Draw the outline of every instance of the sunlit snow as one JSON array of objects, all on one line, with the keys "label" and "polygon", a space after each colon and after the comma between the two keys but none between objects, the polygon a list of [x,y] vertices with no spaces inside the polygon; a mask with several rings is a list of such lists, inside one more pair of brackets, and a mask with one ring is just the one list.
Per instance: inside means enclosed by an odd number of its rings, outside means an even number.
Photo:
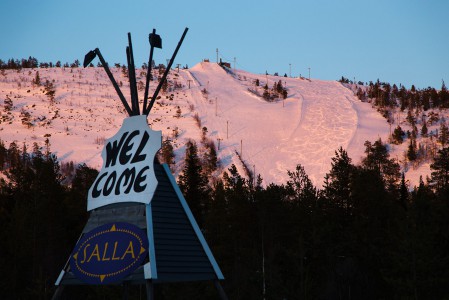
[{"label": "sunlit snow", "polygon": [[[288,178],[287,170],[294,170],[297,164],[302,164],[315,185],[321,189],[325,174],[329,172],[331,159],[339,147],[346,149],[354,163],[359,163],[364,153],[364,142],[380,139],[387,142],[390,128],[385,119],[368,103],[361,102],[352,92],[337,81],[310,80],[249,73],[241,70],[227,72],[215,63],[202,62],[189,69],[172,70],[169,77],[171,85],[176,83],[180,88],[161,94],[147,119],[153,130],[162,130],[164,139],[170,139],[174,143],[176,156],[175,176],[182,170],[186,140],[193,139],[201,146],[202,127],[207,127],[207,137],[220,145],[218,156],[221,166],[217,174],[234,165],[244,174],[241,162],[236,153],[240,155],[250,171],[261,175],[265,183],[285,183]],[[51,149],[61,161],[83,163],[98,169],[102,166],[101,155],[104,140],[116,133],[126,115],[120,101],[102,68],[51,68],[39,69],[7,70],[4,75],[0,75],[0,107],[3,120],[0,126],[0,138],[8,148],[10,142],[16,141],[21,148],[25,142],[30,152],[35,141],[42,147],[47,134],[51,144]],[[288,91],[287,99],[268,102],[255,94],[262,94],[264,86],[267,82],[270,89],[279,79]],[[31,82],[38,70],[42,82],[54,80],[56,91],[55,103],[51,105],[48,98],[43,92],[43,86],[33,87]],[[429,164],[425,164],[416,169],[405,170],[412,186],[418,183],[419,175],[429,175]],[[125,96],[129,98],[129,82],[118,67],[111,69]],[[29,111],[34,127],[28,128],[22,124],[21,111]],[[392,147],[391,157],[402,159],[405,145]],[[13,101],[14,109],[9,115],[2,108],[7,95]],[[136,73],[138,82],[144,83],[145,77],[139,68]],[[179,105],[182,115],[177,119],[176,112]],[[194,118],[195,114],[200,118],[201,127]],[[151,81],[151,92],[158,82]],[[143,99],[143,90],[139,89],[139,99]],[[261,86],[256,87],[254,83],[258,78]]]}]

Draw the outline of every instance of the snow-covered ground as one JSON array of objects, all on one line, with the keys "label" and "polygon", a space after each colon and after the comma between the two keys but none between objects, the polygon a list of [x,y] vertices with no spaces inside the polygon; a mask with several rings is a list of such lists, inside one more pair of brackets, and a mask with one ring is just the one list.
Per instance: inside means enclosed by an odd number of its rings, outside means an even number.
[{"label": "snow-covered ground", "polygon": [[[191,138],[201,145],[202,127],[207,127],[207,137],[220,145],[218,155],[222,171],[235,164],[244,175],[238,152],[251,171],[261,174],[265,183],[285,183],[288,178],[287,170],[294,170],[297,164],[303,165],[308,175],[317,187],[321,187],[326,173],[330,170],[331,159],[340,146],[347,150],[354,163],[358,163],[364,154],[364,141],[387,140],[390,128],[387,122],[369,103],[364,103],[357,99],[351,91],[336,81],[311,80],[254,74],[239,70],[230,75],[215,63],[202,62],[187,70],[172,70],[168,79],[180,87],[161,95],[147,119],[153,130],[162,130],[164,138],[168,138],[174,142],[177,165],[175,169],[176,176],[181,172],[186,140]],[[0,126],[0,138],[8,148],[10,142],[17,141],[20,148],[25,141],[30,150],[34,141],[43,147],[46,136],[50,135],[51,149],[61,161],[72,161],[100,169],[102,162],[100,156],[104,140],[116,133],[126,115],[121,103],[102,68],[52,68],[15,71],[9,69],[0,76],[0,112],[3,120]],[[270,88],[280,80],[288,90],[288,99],[268,102],[247,89],[256,90],[260,95],[267,81]],[[51,105],[42,87],[33,87],[32,81],[38,70],[43,84],[48,78],[56,87],[55,103]],[[410,168],[406,175],[412,186],[417,184],[420,174],[429,175],[429,164],[424,164],[416,170]],[[128,81],[119,68],[111,68],[118,83],[122,82],[122,91],[129,100],[129,90]],[[20,115],[22,110],[30,113],[34,126],[30,128],[23,126]],[[7,96],[13,101],[14,108],[9,114],[4,111],[4,101]],[[402,158],[404,149],[403,145],[392,148],[392,157]],[[145,82],[145,76],[137,69],[137,81]],[[200,118],[201,127],[194,118],[195,114]],[[254,83],[258,78],[261,86],[256,88]],[[151,82],[151,91],[155,89],[156,82]],[[182,116],[176,117],[178,105]],[[143,91],[139,90],[139,98],[143,98]]]},{"label": "snow-covered ground", "polygon": [[[336,150],[342,145],[356,161],[364,152],[363,142],[378,136],[387,137],[388,127],[384,119],[367,104],[356,99],[351,91],[334,81],[306,80],[273,76],[260,76],[238,70],[238,78],[232,77],[216,64],[208,63],[200,63],[186,73],[190,73],[196,79],[195,88],[191,93],[191,97],[204,119],[204,123],[217,138],[223,138],[223,150],[220,154],[222,158],[232,157],[237,166],[236,157],[232,155],[235,150],[239,151],[242,143],[242,158],[264,178],[265,182],[283,183],[288,179],[287,170],[294,170],[298,163],[302,164],[312,181],[320,186],[326,173],[330,170],[330,161]],[[269,103],[249,92],[247,88],[254,88],[254,81],[257,77],[263,86],[267,79],[270,89],[279,79],[288,90],[288,99]],[[208,96],[211,101],[205,101],[198,91],[204,88],[210,92]],[[225,135],[229,120],[229,138]],[[215,115],[215,100],[219,106]]]}]

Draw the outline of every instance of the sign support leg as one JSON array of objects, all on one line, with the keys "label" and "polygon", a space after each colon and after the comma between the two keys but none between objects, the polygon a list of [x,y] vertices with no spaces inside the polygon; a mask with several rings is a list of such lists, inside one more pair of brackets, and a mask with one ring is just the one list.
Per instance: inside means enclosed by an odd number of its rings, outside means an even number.
[{"label": "sign support leg", "polygon": [[224,290],[219,281],[220,280],[214,280],[214,284],[219,294],[221,300],[228,300],[228,298]]},{"label": "sign support leg", "polygon": [[146,280],[146,288],[147,296],[147,300],[154,300],[154,285],[152,281],[153,280]]},{"label": "sign support leg", "polygon": [[123,285],[123,295],[122,299],[124,300],[128,300],[129,294],[129,283],[126,283],[126,281]]},{"label": "sign support leg", "polygon": [[64,286],[63,285],[59,285],[56,290],[54,294],[53,295],[52,300],[56,300],[60,299],[61,296],[63,292],[64,288]]}]

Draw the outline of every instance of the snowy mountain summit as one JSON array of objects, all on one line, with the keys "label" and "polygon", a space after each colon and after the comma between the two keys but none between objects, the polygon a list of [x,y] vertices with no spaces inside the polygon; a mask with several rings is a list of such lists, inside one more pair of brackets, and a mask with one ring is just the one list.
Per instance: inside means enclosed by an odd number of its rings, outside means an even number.
[{"label": "snowy mountain summit", "polygon": [[[172,168],[178,176],[184,160],[186,142],[190,139],[201,145],[206,140],[215,144],[219,163],[218,175],[235,163],[241,174],[250,173],[260,174],[265,184],[286,182],[288,178],[287,170],[294,170],[297,164],[301,164],[314,184],[320,188],[331,166],[331,159],[339,147],[346,149],[354,163],[359,163],[365,149],[364,141],[387,140],[390,132],[389,124],[370,104],[360,101],[351,90],[336,81],[284,77],[254,74],[240,70],[225,69],[214,63],[202,62],[189,69],[171,70],[168,82],[148,117],[148,122],[153,130],[162,130],[163,140],[170,140],[174,148],[176,164]],[[63,68],[7,70],[0,75],[0,108],[1,114],[0,137],[6,147],[14,140],[20,146],[23,142],[30,150],[35,141],[42,147],[47,137],[52,151],[62,161],[86,164],[98,169],[102,166],[101,151],[105,140],[116,133],[126,114],[103,68]],[[121,67],[114,67],[112,71],[124,94],[129,95],[128,79]],[[146,70],[138,69],[136,73],[139,90],[139,99],[143,98],[143,89]],[[424,177],[429,174],[428,165],[410,175],[411,183],[416,185],[421,171]],[[155,69],[152,78],[158,78],[161,70]],[[158,81],[152,81],[149,86],[154,90]],[[41,84],[35,82],[38,75]]]}]

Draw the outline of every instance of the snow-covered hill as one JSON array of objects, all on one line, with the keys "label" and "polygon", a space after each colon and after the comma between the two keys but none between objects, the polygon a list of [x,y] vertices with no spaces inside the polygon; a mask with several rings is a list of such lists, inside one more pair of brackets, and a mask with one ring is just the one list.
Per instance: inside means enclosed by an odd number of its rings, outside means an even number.
[{"label": "snow-covered hill", "polygon": [[[219,146],[218,155],[221,165],[219,172],[235,164],[244,173],[240,157],[251,171],[261,175],[266,183],[286,183],[288,170],[293,170],[299,162],[317,187],[321,187],[325,175],[330,169],[331,158],[340,146],[346,149],[356,164],[364,154],[364,142],[380,138],[387,142],[390,129],[385,119],[368,103],[364,103],[357,99],[351,91],[338,82],[252,74],[241,70],[227,72],[215,63],[201,62],[189,70],[172,70],[169,76],[171,90],[161,95],[147,119],[153,130],[162,130],[164,137],[173,141],[177,163],[174,168],[177,176],[182,168],[186,141],[191,138],[201,144],[203,127],[207,127],[207,137]],[[14,140],[21,146],[24,141],[30,150],[35,141],[42,146],[48,136],[52,150],[60,160],[86,164],[99,169],[102,163],[100,155],[104,140],[116,133],[126,115],[121,103],[102,68],[53,68],[41,69],[5,70],[0,77],[0,138],[7,146]],[[267,102],[260,96],[266,83],[271,87],[280,80],[289,93],[286,99]],[[32,86],[38,71],[42,84],[49,80],[56,89],[54,104],[45,93],[43,86]],[[425,164],[415,170],[409,168],[407,175],[412,186],[417,184],[420,174],[429,175],[429,164]],[[120,84],[125,96],[129,94],[128,79],[122,75],[121,68],[112,68],[114,76]],[[404,147],[394,147],[391,154],[400,160],[403,156]],[[142,87],[145,77],[141,70],[137,70],[138,86]],[[13,109],[8,112],[5,108],[5,101],[9,97],[13,102]],[[24,119],[28,118],[33,126],[25,125]],[[257,88],[254,83],[257,78],[261,85]],[[139,90],[139,98],[143,98],[143,89]],[[152,81],[151,86],[153,91],[157,83]],[[155,69],[154,77],[159,75]]]},{"label": "snow-covered hill", "polygon": [[[192,96],[206,126],[217,136],[224,139],[223,158],[230,157],[235,150],[240,151],[240,142],[242,142],[242,158],[252,167],[256,167],[256,172],[261,174],[266,182],[284,183],[287,179],[287,170],[293,170],[297,163],[301,163],[315,184],[321,183],[326,173],[330,168],[330,160],[337,148],[341,146],[347,150],[352,157],[359,158],[363,152],[363,142],[378,135],[385,136],[388,132],[387,123],[368,104],[362,103],[354,97],[350,91],[337,82],[314,80],[310,81],[291,78],[256,75],[240,71],[236,73],[239,80],[229,75],[216,64],[202,63],[188,71],[196,80],[196,89],[204,87],[210,91],[209,98],[218,103],[217,115],[215,115],[214,107],[197,94]],[[267,102],[247,90],[254,87],[255,78],[259,78],[262,86],[268,78],[268,87],[281,80],[288,91],[288,99],[275,102]],[[229,121],[229,139],[227,139],[226,130],[227,121]]]}]

